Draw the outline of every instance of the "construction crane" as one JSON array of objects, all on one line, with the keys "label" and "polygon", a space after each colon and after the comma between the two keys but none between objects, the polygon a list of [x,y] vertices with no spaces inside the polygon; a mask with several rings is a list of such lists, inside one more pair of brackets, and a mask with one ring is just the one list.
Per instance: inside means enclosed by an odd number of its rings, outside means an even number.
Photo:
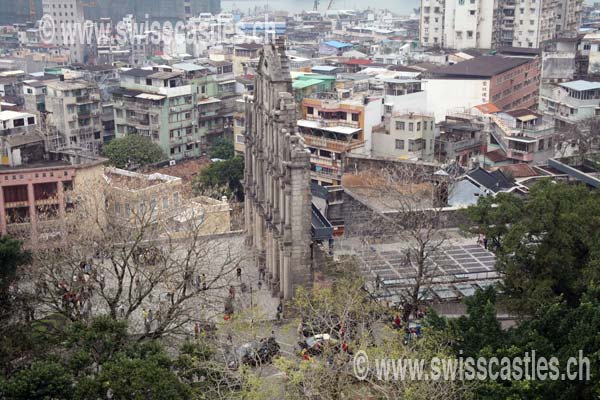
[{"label": "construction crane", "polygon": [[314,11],[318,11],[319,1],[320,0],[314,0],[313,12]]},{"label": "construction crane", "polygon": [[334,0],[330,0],[329,2],[326,10],[328,11],[330,10]]}]

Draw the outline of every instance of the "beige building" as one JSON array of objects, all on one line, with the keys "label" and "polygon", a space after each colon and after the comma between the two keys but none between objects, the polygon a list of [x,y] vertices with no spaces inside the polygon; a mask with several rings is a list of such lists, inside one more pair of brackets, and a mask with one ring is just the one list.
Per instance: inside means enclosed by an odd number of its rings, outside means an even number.
[{"label": "beige building", "polygon": [[158,173],[148,174],[143,174],[115,168],[107,168],[104,173],[104,178],[106,183],[105,194],[108,217],[115,221],[125,224],[160,224],[161,234],[179,234],[184,235],[192,230],[196,233],[207,235],[223,233],[230,231],[230,217],[231,209],[226,198],[218,200],[202,196],[189,199],[183,198],[183,187],[181,178],[171,176]]},{"label": "beige building", "polygon": [[258,59],[258,53],[261,48],[262,50],[262,45],[257,43],[243,43],[234,45],[232,57],[233,69],[235,76],[239,76],[245,74],[246,65],[249,61]]},{"label": "beige building", "polygon": [[373,132],[373,155],[378,156],[415,160],[432,161],[434,156],[435,136],[435,120],[432,114],[416,113],[394,113],[390,118],[384,129]]}]

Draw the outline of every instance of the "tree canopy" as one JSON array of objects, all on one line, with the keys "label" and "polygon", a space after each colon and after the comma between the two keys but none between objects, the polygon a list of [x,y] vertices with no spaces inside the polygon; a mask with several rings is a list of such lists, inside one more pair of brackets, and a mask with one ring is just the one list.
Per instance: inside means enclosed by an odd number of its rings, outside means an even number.
[{"label": "tree canopy", "polygon": [[564,373],[570,357],[578,358],[581,350],[582,355],[590,358],[589,367],[582,363],[581,374],[578,380],[550,379],[542,380],[510,379],[484,380],[476,381],[471,391],[475,398],[490,400],[521,399],[596,399],[600,391],[600,384],[596,378],[600,372],[600,363],[597,356],[600,351],[600,339],[597,333],[600,329],[600,304],[596,296],[585,295],[580,304],[573,308],[564,303],[551,304],[540,307],[529,319],[507,330],[502,330],[496,318],[496,293],[491,287],[484,291],[479,290],[475,295],[467,300],[467,315],[455,320],[440,318],[431,313],[428,317],[437,332],[445,332],[441,335],[454,344],[455,357],[470,357],[474,359],[495,357],[499,359],[532,356],[534,350],[538,358],[544,357],[548,360],[555,356],[558,361],[559,372]]},{"label": "tree canopy", "polygon": [[193,183],[194,191],[198,194],[204,194],[213,197],[218,197],[225,196],[229,197],[234,196],[239,200],[243,200],[243,185],[242,183],[244,171],[244,158],[240,155],[227,160],[214,162],[207,167],[203,169]]},{"label": "tree canopy", "polygon": [[600,193],[579,185],[542,181],[532,188],[526,202],[511,194],[483,198],[467,212],[480,231],[487,236],[497,257],[497,269],[504,275],[502,289],[513,310],[526,314],[536,311],[541,305],[562,300],[571,306],[577,306],[589,283],[598,279],[600,260]]},{"label": "tree canopy", "polygon": [[[452,320],[430,316],[436,330],[444,332],[448,341],[452,342],[457,356],[510,358],[523,357],[535,350],[537,357],[556,358],[562,373],[569,357],[589,357],[590,365],[580,364],[582,376],[577,380],[553,379],[541,380],[507,379],[480,381],[475,385],[474,394],[477,399],[596,399],[600,393],[600,385],[597,378],[600,373],[600,338],[597,333],[600,329],[600,291],[598,286],[600,254],[600,193],[580,184],[557,183],[549,180],[542,180],[530,189],[529,197],[523,199],[511,194],[502,194],[481,198],[476,205],[466,211],[474,225],[473,232],[485,234],[497,258],[496,267],[502,275],[498,295],[491,287],[466,300],[467,316]],[[496,317],[497,305],[524,317],[515,326],[505,330],[501,329]]]},{"label": "tree canopy", "polygon": [[230,159],[234,157],[234,146],[233,142],[229,139],[221,137],[216,140],[215,141],[212,146],[211,152],[210,154],[212,159],[216,158],[224,160]]},{"label": "tree canopy", "polygon": [[142,166],[155,163],[164,159],[165,156],[160,146],[152,141],[148,138],[137,135],[126,135],[125,137],[113,139],[103,149],[104,156],[108,158],[108,163],[118,168],[126,168],[132,165],[138,166]]},{"label": "tree canopy", "polygon": [[[116,321],[108,316],[100,316],[91,320],[64,324],[46,332],[48,338],[59,339],[46,342],[43,350],[18,359],[19,368],[4,374],[4,378],[0,378],[0,398],[13,399],[94,399],[103,398],[126,399],[165,399],[232,398],[242,387],[243,380],[216,359],[212,351],[203,353],[198,350],[209,346],[199,340],[184,343],[179,358],[172,358],[156,340],[138,342],[135,338],[127,335],[127,324],[122,321]],[[23,332],[24,337],[32,336],[32,332]],[[211,393],[213,397],[202,397]]]}]

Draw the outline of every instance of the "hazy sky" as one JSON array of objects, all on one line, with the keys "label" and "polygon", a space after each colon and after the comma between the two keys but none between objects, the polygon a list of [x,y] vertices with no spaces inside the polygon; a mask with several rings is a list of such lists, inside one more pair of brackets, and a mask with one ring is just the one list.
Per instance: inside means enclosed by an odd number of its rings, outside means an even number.
[{"label": "hazy sky", "polygon": [[[334,0],[331,9],[363,9],[368,7],[375,8],[388,9],[394,12],[402,14],[410,14],[414,8],[419,6],[421,0],[340,0]],[[314,0],[255,0],[251,1],[245,0],[222,0],[222,7],[224,11],[229,11],[234,7],[244,11],[257,5],[263,5],[268,4],[272,9],[279,10],[285,10],[291,12],[299,12],[303,10],[312,10],[314,2]],[[329,0],[320,0],[319,10],[324,10],[327,6]]]}]

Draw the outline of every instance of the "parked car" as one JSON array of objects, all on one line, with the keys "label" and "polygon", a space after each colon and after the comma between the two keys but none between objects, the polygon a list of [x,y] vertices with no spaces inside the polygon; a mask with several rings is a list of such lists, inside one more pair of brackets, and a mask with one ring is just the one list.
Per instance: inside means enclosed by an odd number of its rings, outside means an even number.
[{"label": "parked car", "polygon": [[228,364],[232,368],[236,368],[241,364],[254,366],[264,364],[270,363],[275,356],[279,354],[280,350],[280,347],[275,338],[271,337],[269,338],[265,338],[258,341],[249,342],[244,344],[237,349],[235,359]]},{"label": "parked car", "polygon": [[323,334],[319,334],[309,337],[303,341],[301,341],[298,343],[301,348],[306,350],[310,355],[317,355],[322,353],[325,347],[332,346],[337,346],[340,342],[329,334],[325,333]]}]

